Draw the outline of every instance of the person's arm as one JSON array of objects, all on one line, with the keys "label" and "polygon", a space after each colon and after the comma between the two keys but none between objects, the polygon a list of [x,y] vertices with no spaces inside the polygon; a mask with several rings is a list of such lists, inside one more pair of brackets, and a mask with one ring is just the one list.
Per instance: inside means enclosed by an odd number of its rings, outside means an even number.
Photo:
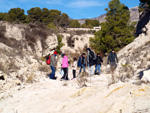
[{"label": "person's arm", "polygon": [[115,55],[117,62],[118,64],[118,61],[117,54]]},{"label": "person's arm", "polygon": [[102,57],[101,59],[101,63],[103,63]]},{"label": "person's arm", "polygon": [[110,56],[110,54],[108,57],[107,64],[109,64]]},{"label": "person's arm", "polygon": [[57,64],[57,61],[55,57],[54,58],[54,64],[55,68]]}]

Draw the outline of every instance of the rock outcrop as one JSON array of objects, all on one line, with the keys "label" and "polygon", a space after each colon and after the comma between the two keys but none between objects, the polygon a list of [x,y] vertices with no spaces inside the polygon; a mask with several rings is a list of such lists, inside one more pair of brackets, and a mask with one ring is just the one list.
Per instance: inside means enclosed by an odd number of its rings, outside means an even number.
[{"label": "rock outcrop", "polygon": [[149,56],[150,50],[149,51],[150,45],[150,33],[149,35],[150,29],[150,21],[146,26],[148,29],[148,33],[147,35],[143,34],[139,35],[134,41],[125,47],[118,53],[119,61],[117,69],[116,69],[114,74],[113,75],[117,78],[114,80],[119,81],[119,80],[123,81],[130,81],[132,79],[138,79],[138,76],[140,76],[140,72],[148,69],[149,67],[150,69],[150,54]]}]

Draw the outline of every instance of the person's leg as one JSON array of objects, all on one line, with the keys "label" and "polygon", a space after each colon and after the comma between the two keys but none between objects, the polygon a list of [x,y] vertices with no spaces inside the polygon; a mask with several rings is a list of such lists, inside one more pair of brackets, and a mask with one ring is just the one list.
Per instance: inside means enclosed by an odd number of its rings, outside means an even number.
[{"label": "person's leg", "polygon": [[90,66],[89,69],[91,77],[93,74],[94,76],[94,66]]},{"label": "person's leg", "polygon": [[85,70],[85,66],[83,65],[84,72],[87,72]]},{"label": "person's leg", "polygon": [[100,67],[101,69],[100,63],[97,67],[98,71],[98,74],[100,74]]},{"label": "person's leg", "polygon": [[55,69],[52,65],[51,67],[52,73],[50,75],[50,79],[54,79],[55,73]]},{"label": "person's leg", "polygon": [[82,64],[80,67],[79,75],[81,73],[83,66]]},{"label": "person's leg", "polygon": [[65,75],[65,79],[68,80],[68,68],[65,68],[66,74]]},{"label": "person's leg", "polygon": [[74,70],[74,73],[76,79],[76,70]]},{"label": "person's leg", "polygon": [[73,78],[76,78],[76,70],[73,70]]},{"label": "person's leg", "polygon": [[65,79],[65,68],[62,68],[63,72],[63,75],[61,79]]},{"label": "person's leg", "polygon": [[115,70],[117,68],[117,64],[115,62]]},{"label": "person's leg", "polygon": [[95,70],[95,74],[96,74],[98,67],[98,65],[96,65]]},{"label": "person's leg", "polygon": [[114,62],[110,62],[111,68],[111,73],[112,71],[113,73],[116,68],[116,63]]},{"label": "person's leg", "polygon": [[90,76],[92,76],[92,66],[90,66],[89,69]]},{"label": "person's leg", "polygon": [[94,66],[91,66],[91,75],[94,75]]}]

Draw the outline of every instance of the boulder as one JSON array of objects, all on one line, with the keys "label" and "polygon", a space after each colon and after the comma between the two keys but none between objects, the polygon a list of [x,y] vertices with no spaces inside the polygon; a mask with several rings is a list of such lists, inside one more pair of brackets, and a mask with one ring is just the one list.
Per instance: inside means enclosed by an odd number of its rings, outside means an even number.
[{"label": "boulder", "polygon": [[141,80],[147,83],[150,83],[150,70],[145,71],[143,73],[143,78],[142,76]]}]

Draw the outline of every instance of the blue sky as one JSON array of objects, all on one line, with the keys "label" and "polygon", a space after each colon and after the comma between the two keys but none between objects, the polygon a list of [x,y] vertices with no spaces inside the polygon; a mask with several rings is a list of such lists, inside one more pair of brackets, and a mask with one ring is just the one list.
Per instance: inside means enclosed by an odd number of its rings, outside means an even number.
[{"label": "blue sky", "polygon": [[[87,18],[91,18],[99,16],[107,12],[104,9],[108,7],[108,2],[111,0],[0,0],[0,12],[7,12],[12,8],[17,8],[17,7],[21,8],[25,10],[25,12],[31,8],[36,7],[40,7],[42,10],[42,8],[55,9],[59,10],[63,13],[67,13],[68,14],[70,18],[76,19]],[[139,5],[139,0],[120,0],[120,1],[130,8],[130,7],[134,7]]]}]

